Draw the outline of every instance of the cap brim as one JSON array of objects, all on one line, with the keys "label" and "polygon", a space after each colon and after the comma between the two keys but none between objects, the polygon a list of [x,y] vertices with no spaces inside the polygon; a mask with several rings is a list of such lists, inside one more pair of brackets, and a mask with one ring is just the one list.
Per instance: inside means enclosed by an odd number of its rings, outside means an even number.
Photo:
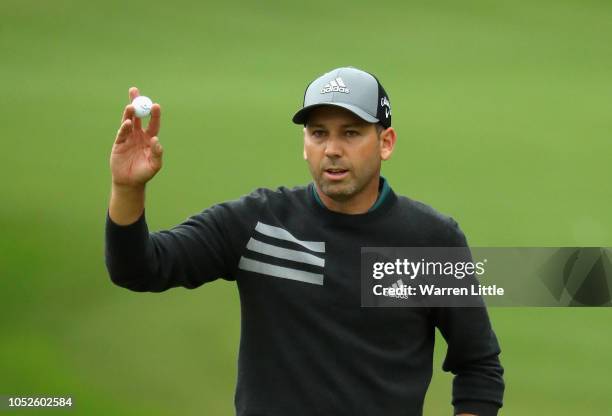
[{"label": "cap brim", "polygon": [[327,103],[322,103],[314,104],[304,107],[294,114],[292,121],[296,124],[305,124],[308,118],[308,115],[312,109],[319,107],[326,106],[334,106],[344,108],[348,110],[356,115],[360,118],[367,122],[371,123],[375,123],[380,122],[378,118],[372,116],[366,112],[359,108],[353,105],[344,103],[336,103],[331,102]]}]

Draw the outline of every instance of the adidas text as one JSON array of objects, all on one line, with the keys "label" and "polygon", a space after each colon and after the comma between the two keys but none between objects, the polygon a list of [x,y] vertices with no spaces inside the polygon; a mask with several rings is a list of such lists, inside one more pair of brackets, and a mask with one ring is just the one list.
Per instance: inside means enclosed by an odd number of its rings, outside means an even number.
[{"label": "adidas text", "polygon": [[329,81],[326,85],[325,84],[321,90],[321,94],[323,94],[331,92],[337,92],[348,93],[350,92],[349,88],[345,85],[342,79],[343,78],[338,77],[334,80]]}]

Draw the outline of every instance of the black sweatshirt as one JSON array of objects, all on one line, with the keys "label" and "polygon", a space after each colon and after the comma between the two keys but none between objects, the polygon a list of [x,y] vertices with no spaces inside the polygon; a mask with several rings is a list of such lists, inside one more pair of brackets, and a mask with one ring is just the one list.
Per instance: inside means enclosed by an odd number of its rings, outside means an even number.
[{"label": "black sweatshirt", "polygon": [[495,415],[502,402],[504,388],[503,371],[498,358],[500,349],[485,308],[361,308],[360,247],[399,246],[450,247],[467,245],[464,235],[454,220],[417,201],[396,194],[390,189],[375,209],[363,214],[349,215],[331,211],[316,201],[314,186],[310,185],[273,190],[260,188],[239,199],[214,205],[170,230],[149,233],[144,214],[133,225],[119,226],[106,217],[106,264],[112,281],[119,286],[135,291],[159,292],[179,286],[191,289],[219,278],[237,282],[241,303],[241,334],[235,402],[237,416],[364,415],[421,416],[425,394],[431,378],[435,327],[439,328],[449,347],[442,368],[455,374],[452,401],[456,413],[465,412],[482,416]]}]

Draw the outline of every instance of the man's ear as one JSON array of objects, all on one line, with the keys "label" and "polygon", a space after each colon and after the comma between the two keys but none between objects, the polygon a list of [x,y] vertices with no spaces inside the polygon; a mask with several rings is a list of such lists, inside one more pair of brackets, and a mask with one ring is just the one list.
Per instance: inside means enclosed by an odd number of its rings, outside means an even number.
[{"label": "man's ear", "polygon": [[389,128],[383,130],[380,135],[380,156],[383,161],[388,160],[392,155],[397,138],[396,131],[391,127],[387,127]]}]

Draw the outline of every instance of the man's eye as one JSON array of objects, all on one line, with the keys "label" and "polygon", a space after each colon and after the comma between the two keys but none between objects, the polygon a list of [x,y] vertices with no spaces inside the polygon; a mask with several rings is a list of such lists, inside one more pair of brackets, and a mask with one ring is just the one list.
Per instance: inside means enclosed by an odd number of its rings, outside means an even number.
[{"label": "man's eye", "polygon": [[354,130],[347,130],[345,134],[350,137],[353,137],[359,135],[359,132]]},{"label": "man's eye", "polygon": [[315,137],[322,137],[324,135],[324,131],[320,130],[316,130],[312,132],[312,135]]}]

